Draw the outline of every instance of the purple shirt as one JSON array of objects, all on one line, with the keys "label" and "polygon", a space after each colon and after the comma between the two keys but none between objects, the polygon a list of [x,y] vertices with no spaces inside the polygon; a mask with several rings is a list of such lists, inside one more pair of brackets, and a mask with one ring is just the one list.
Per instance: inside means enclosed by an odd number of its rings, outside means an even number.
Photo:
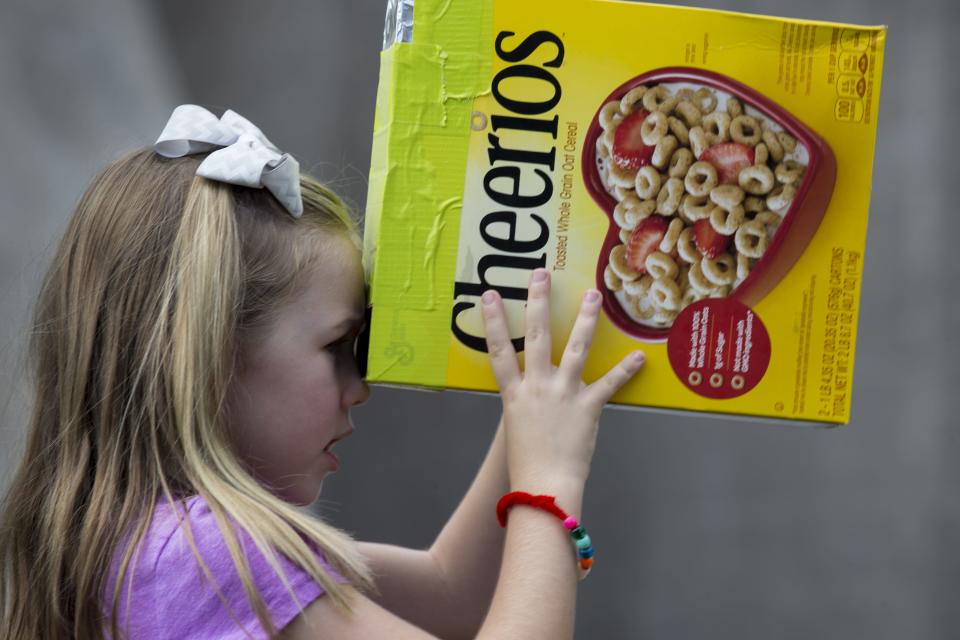
[{"label": "purple shirt", "polygon": [[[169,503],[159,500],[152,522],[144,537],[133,580],[133,588],[128,602],[126,579],[122,588],[118,610],[118,627],[128,640],[149,639],[227,639],[268,638],[246,597],[241,580],[230,556],[226,543],[206,502],[196,495],[186,501],[194,542],[233,612],[236,621],[223,604],[201,569]],[[247,557],[254,583],[269,611],[276,629],[281,630],[300,613],[299,607],[246,532],[238,529],[238,540]],[[276,557],[303,608],[324,593],[324,589],[284,556],[277,552]],[[105,592],[104,609],[108,617],[116,575],[123,552],[122,547],[115,557]],[[331,568],[323,554],[318,553],[321,564],[338,583],[348,583],[346,579]],[[109,632],[109,616],[105,627]]]}]

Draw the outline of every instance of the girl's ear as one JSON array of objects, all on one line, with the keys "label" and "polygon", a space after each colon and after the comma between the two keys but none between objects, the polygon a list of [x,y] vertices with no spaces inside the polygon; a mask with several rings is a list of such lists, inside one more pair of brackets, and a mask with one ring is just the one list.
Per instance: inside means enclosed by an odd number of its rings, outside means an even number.
[{"label": "girl's ear", "polygon": [[372,306],[366,306],[365,313],[364,329],[358,336],[356,344],[356,358],[357,364],[361,378],[366,378],[367,372],[368,355],[370,334],[372,319]]}]

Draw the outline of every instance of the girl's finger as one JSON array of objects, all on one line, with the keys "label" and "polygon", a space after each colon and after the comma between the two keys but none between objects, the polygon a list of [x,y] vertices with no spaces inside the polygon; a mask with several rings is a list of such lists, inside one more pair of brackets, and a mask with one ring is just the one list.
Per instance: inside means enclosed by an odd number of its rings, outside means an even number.
[{"label": "girl's finger", "polygon": [[590,289],[584,295],[578,316],[572,329],[559,366],[560,374],[569,381],[579,383],[592,341],[596,326],[601,297],[599,292],[595,289]]},{"label": "girl's finger", "polygon": [[520,377],[520,373],[515,350],[510,340],[508,327],[505,319],[502,300],[495,290],[487,290],[481,298],[481,315],[484,323],[487,347],[496,381],[500,390],[504,390]]},{"label": "girl's finger", "polygon": [[524,345],[525,359],[524,376],[545,377],[552,371],[550,325],[550,283],[549,272],[545,269],[540,268],[533,271],[529,282]]},{"label": "girl's finger", "polygon": [[589,402],[601,407],[606,404],[613,395],[637,373],[645,361],[645,356],[642,351],[634,351],[623,359],[602,377],[586,387],[583,393],[587,396]]}]

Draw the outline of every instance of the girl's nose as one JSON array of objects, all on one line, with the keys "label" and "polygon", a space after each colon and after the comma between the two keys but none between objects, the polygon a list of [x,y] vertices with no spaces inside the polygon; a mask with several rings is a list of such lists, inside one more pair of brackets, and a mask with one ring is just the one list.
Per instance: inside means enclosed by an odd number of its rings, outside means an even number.
[{"label": "girl's nose", "polygon": [[343,397],[344,404],[346,409],[364,404],[369,399],[370,393],[370,387],[363,378],[359,375],[359,371],[354,366],[348,375]]},{"label": "girl's nose", "polygon": [[364,379],[358,379],[359,384],[355,385],[354,393],[350,403],[351,406],[358,406],[366,403],[370,396],[370,388]]}]

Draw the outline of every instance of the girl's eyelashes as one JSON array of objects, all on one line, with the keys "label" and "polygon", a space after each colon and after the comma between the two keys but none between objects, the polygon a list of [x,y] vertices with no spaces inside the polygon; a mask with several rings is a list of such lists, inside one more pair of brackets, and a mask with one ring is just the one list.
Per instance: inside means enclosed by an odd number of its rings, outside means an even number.
[{"label": "girl's eyelashes", "polygon": [[330,343],[323,348],[326,350],[335,353],[339,352],[342,349],[347,346],[352,346],[356,338],[351,334],[341,338],[334,342]]},{"label": "girl's eyelashes", "polygon": [[345,334],[337,340],[326,345],[324,349],[332,353],[338,354],[349,348],[351,355],[355,355],[357,339],[364,332],[364,327],[358,327]]}]

